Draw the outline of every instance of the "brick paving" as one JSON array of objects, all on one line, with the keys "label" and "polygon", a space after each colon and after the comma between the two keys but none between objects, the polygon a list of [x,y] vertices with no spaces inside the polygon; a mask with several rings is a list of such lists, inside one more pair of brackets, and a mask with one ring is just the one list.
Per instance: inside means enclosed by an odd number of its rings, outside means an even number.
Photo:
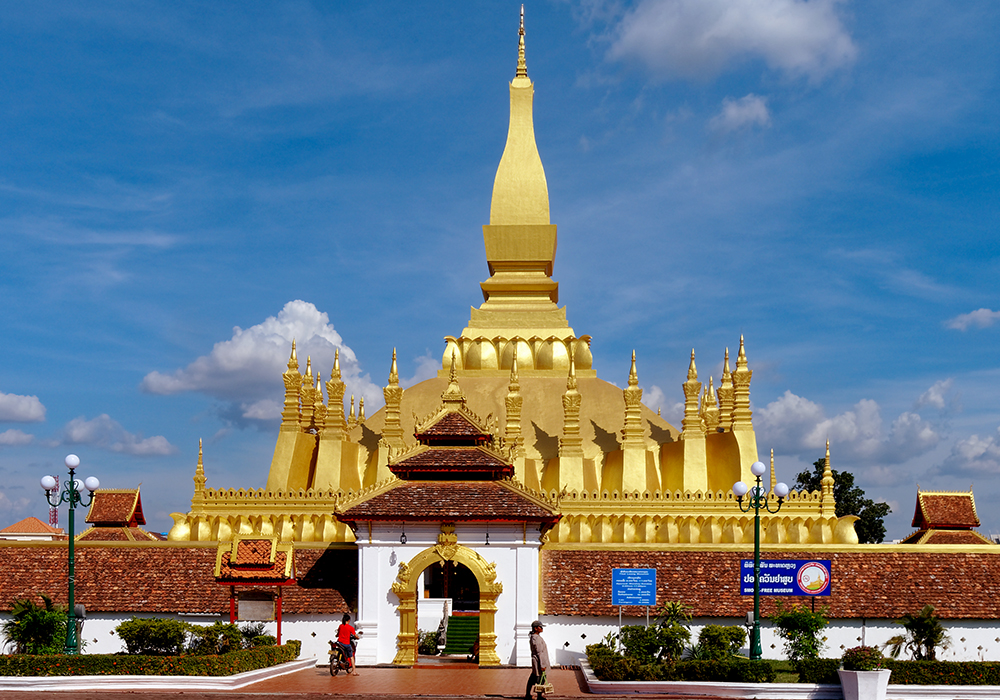
[{"label": "brick paving", "polygon": [[[447,666],[420,666],[409,668],[361,667],[357,676],[331,676],[326,667],[312,668],[259,682],[236,691],[124,691],[4,692],[1,700],[40,700],[44,697],[53,697],[59,700],[129,700],[128,696],[140,696],[145,700],[259,700],[272,697],[299,700],[317,700],[334,696],[388,700],[417,697],[423,700],[452,700],[456,697],[497,698],[522,699],[529,669],[511,668],[487,669],[455,664]],[[580,670],[554,669],[548,674],[555,690],[548,698],[575,698],[588,695]],[[590,696],[604,700],[616,700],[616,696]],[[672,700],[689,700],[677,695],[668,697]],[[719,700],[700,695],[697,700]],[[650,699],[664,696],[642,695]]]}]

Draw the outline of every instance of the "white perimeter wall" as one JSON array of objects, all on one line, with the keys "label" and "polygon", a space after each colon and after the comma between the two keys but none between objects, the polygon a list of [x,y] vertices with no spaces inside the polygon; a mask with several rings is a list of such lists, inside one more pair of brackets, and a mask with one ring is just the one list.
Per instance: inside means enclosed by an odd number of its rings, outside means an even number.
[{"label": "white perimeter wall", "polygon": [[[577,664],[584,655],[586,645],[599,643],[609,632],[617,632],[618,618],[559,616],[543,616],[544,632],[552,663],[564,665]],[[1000,621],[964,620],[944,620],[943,623],[951,639],[951,648],[938,651],[937,658],[946,661],[966,660],[1000,661]],[[893,636],[904,633],[903,628],[892,620],[845,620],[833,620],[824,631],[826,642],[821,655],[826,658],[839,658],[844,649],[861,645],[862,641],[869,646],[880,646]],[[762,620],[761,639],[764,659],[785,659],[784,643],[774,627],[766,620]],[[712,624],[731,626],[742,625],[743,618],[695,618],[690,625],[692,645],[704,626]],[[622,625],[645,625],[645,615],[641,617],[622,617]],[[900,658],[908,658],[904,650]]]},{"label": "white perimeter wall", "polygon": [[[618,618],[555,616],[541,616],[545,629],[543,635],[547,642],[552,663],[558,665],[578,665],[587,645],[600,642],[606,634],[618,630]],[[1000,621],[963,620],[959,621],[944,620],[944,625],[951,639],[951,648],[938,651],[939,660],[971,660],[1000,661]],[[826,643],[822,656],[837,659],[845,648],[860,645],[862,640],[869,646],[881,646],[891,637],[902,632],[902,628],[889,620],[835,620],[825,629]],[[317,615],[285,615],[282,626],[283,640],[295,639],[302,642],[301,658],[316,657],[318,666],[328,662],[329,640],[334,640],[341,616]],[[133,616],[124,614],[93,613],[85,620],[82,637],[87,642],[83,653],[110,654],[124,651],[124,644],[114,632],[114,627]],[[500,660],[506,664],[530,667],[530,658],[522,659],[515,652],[518,645],[516,615],[505,616],[503,632],[498,621],[498,650],[505,649]],[[785,659],[783,641],[765,619],[762,628],[763,657],[771,659]],[[391,662],[395,652],[395,636],[398,631],[398,618],[393,614],[388,619],[396,625],[395,631],[383,636],[392,642],[385,648],[392,653],[388,661],[364,660],[363,653],[371,658],[372,640],[366,631],[359,645],[359,660],[362,665]],[[741,618],[695,618],[691,625],[693,643],[704,626],[711,624],[734,626],[743,623]],[[219,621],[228,622],[228,616],[174,615],[137,615],[137,617],[161,617],[206,625]],[[622,624],[646,624],[644,617],[623,617]],[[276,635],[277,622],[265,622],[266,634]],[[10,614],[0,614],[0,623],[9,620]],[[0,633],[1,644],[7,643]],[[529,615],[528,625],[535,618]]]}]

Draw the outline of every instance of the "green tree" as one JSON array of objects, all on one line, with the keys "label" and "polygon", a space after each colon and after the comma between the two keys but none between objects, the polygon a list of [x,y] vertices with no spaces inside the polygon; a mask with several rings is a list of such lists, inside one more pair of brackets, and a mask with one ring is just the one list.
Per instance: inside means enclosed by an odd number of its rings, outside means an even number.
[{"label": "green tree", "polygon": [[[839,517],[847,515],[856,515],[860,519],[854,524],[860,543],[882,543],[886,533],[884,519],[891,511],[891,507],[885,503],[877,503],[866,497],[864,490],[855,485],[853,473],[846,471],[840,471],[830,468],[834,479],[834,496],[836,503],[835,514]],[[812,472],[804,471],[798,474],[793,489],[801,491],[820,491],[825,462],[825,457],[814,462]]]},{"label": "green tree", "polygon": [[44,605],[40,606],[30,599],[14,600],[11,611],[11,619],[3,623],[2,630],[7,640],[7,645],[13,647],[14,653],[29,654],[57,654],[63,651],[66,634],[66,611],[56,607],[47,595],[41,594]]},{"label": "green tree", "polygon": [[909,652],[914,660],[936,660],[936,649],[950,647],[950,639],[936,614],[934,605],[926,605],[917,615],[907,614],[902,616],[896,623],[902,625],[907,632],[903,635],[897,635],[888,640],[884,646],[893,658],[897,658],[904,647]]}]

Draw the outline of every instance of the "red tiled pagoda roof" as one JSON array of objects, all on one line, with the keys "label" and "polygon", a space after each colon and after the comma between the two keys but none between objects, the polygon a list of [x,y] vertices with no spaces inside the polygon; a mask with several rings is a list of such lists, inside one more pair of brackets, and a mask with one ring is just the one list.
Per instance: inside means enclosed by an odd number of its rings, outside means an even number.
[{"label": "red tiled pagoda roof", "polygon": [[918,492],[915,514],[911,526],[922,529],[959,528],[970,529],[981,526],[976,510],[972,493],[946,493]]},{"label": "red tiled pagoda roof", "polygon": [[375,496],[338,514],[339,519],[346,522],[389,520],[432,521],[532,521],[555,522],[559,517],[550,509],[494,481],[416,481],[402,483],[386,492]]},{"label": "red tiled pagoda roof", "polygon": [[475,447],[432,447],[416,453],[411,456],[389,465],[390,471],[402,478],[426,478],[437,475],[446,476],[454,474],[459,477],[496,479],[510,476],[513,472],[513,466],[485,448]]},{"label": "red tiled pagoda roof", "polygon": [[140,495],[138,489],[100,490],[94,492],[92,501],[85,522],[107,526],[128,526],[145,525],[145,520],[142,512]]},{"label": "red tiled pagoda roof", "polygon": [[418,439],[431,438],[470,438],[474,437],[489,438],[488,434],[484,432],[469,419],[457,412],[450,412],[424,431],[414,434]]}]

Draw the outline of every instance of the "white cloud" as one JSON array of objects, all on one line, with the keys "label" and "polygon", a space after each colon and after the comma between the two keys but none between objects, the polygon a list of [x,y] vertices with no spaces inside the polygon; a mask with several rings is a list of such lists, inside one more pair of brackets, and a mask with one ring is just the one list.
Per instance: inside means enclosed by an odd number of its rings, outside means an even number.
[{"label": "white cloud", "polygon": [[720,74],[731,64],[748,59],[762,59],[772,68],[794,76],[805,76],[814,81],[854,60],[857,50],[836,12],[839,0],[643,0],[620,21],[608,56],[614,60],[636,60],[658,76],[705,79]]},{"label": "white cloud", "polygon": [[85,444],[127,454],[140,456],[157,455],[168,455],[177,451],[163,436],[155,436],[148,438],[126,431],[122,425],[104,413],[90,420],[80,417],[72,420],[63,428],[62,445]]},{"label": "white cloud", "polygon": [[951,392],[955,381],[951,378],[943,380],[939,380],[920,396],[915,403],[915,408],[918,409],[929,406],[943,410],[952,406],[956,403],[958,397]]},{"label": "white cloud", "polygon": [[[141,388],[151,393],[166,395],[188,392],[199,392],[226,402],[229,406],[223,414],[257,420],[277,419],[280,415],[280,402],[283,396],[282,372],[286,371],[292,340],[296,341],[300,373],[305,372],[307,359],[311,357],[313,375],[320,374],[327,380],[333,365],[335,350],[339,349],[342,379],[347,386],[346,395],[364,396],[368,416],[383,402],[382,390],[371,381],[368,375],[363,375],[354,351],[345,344],[330,322],[327,314],[318,310],[312,303],[296,300],[287,303],[278,315],[269,317],[261,323],[246,329],[235,327],[232,338],[215,344],[210,354],[198,358],[186,367],[170,373],[150,372],[142,381]],[[390,358],[386,358],[385,372],[388,377]]]},{"label": "white cloud", "polygon": [[10,429],[0,433],[0,445],[15,446],[30,444],[34,440],[34,436],[15,429]]},{"label": "white cloud", "polygon": [[724,98],[722,111],[710,121],[709,128],[715,131],[726,133],[737,131],[752,126],[766,127],[770,125],[770,114],[766,103],[766,99],[753,94],[749,94],[739,99]]},{"label": "white cloud", "polygon": [[961,314],[946,321],[944,325],[949,328],[964,331],[973,326],[980,328],[986,328],[993,325],[1000,320],[1000,311],[996,311],[986,308],[981,308],[965,314]]},{"label": "white cloud", "polygon": [[442,368],[441,361],[429,353],[419,357],[415,361],[417,366],[414,375],[408,378],[400,379],[400,385],[405,389],[431,378],[437,376],[437,371]]},{"label": "white cloud", "polygon": [[886,431],[878,404],[871,399],[862,399],[850,410],[828,419],[820,405],[787,391],[782,397],[757,411],[755,425],[760,443],[781,452],[796,454],[822,451],[828,438],[841,457],[881,463],[896,464],[928,451],[939,443],[940,436],[932,425],[915,413],[905,412],[899,415]]},{"label": "white cloud", "polygon": [[974,434],[955,443],[950,454],[942,466],[941,471],[971,475],[1000,474],[1000,426],[996,435],[984,437]]},{"label": "white cloud", "polygon": [[46,409],[37,396],[25,396],[13,394],[7,394],[0,392],[0,421],[19,422],[40,422],[45,420]]}]

